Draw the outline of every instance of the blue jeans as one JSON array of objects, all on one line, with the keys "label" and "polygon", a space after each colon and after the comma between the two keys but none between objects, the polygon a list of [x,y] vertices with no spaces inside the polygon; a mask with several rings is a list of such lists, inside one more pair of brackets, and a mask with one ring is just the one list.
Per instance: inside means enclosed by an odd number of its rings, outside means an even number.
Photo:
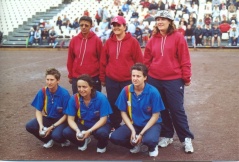
[{"label": "blue jeans", "polygon": [[[96,130],[92,132],[92,135],[98,140],[97,147],[101,149],[105,148],[108,144],[108,139],[111,129],[111,128],[110,124],[106,123],[106,124]],[[78,146],[82,147],[83,146],[85,141],[78,141],[76,137],[76,131],[74,130],[69,126],[63,130],[63,134],[66,139],[70,140],[70,141]],[[89,128],[79,123],[77,123],[78,128],[82,131],[83,130],[88,130]]]},{"label": "blue jeans", "polygon": [[[123,125],[114,131],[111,135],[110,140],[113,144],[122,146],[127,148],[130,149],[131,149],[135,146],[132,146],[130,142],[131,132],[127,125]],[[161,128],[161,124],[157,123],[156,123],[144,133],[142,140],[142,143],[147,146],[148,146],[150,152],[154,150],[159,141],[159,139]],[[133,125],[137,134],[139,134],[143,127],[140,127]]]},{"label": "blue jeans", "polygon": [[174,132],[174,128],[180,140],[183,143],[185,139],[187,137],[194,139],[194,135],[190,132],[188,122],[183,103],[184,103],[184,81],[181,79],[162,81],[164,80],[158,80],[148,76],[148,83],[156,87],[160,93],[166,109],[162,111],[161,110],[161,114],[163,122],[161,134],[160,136],[162,137],[173,138]]},{"label": "blue jeans", "polygon": [[106,87],[107,97],[112,108],[113,112],[110,116],[110,120],[112,125],[115,129],[119,127],[122,120],[121,114],[119,109],[115,106],[115,103],[120,93],[124,87],[130,84],[131,84],[131,80],[127,81],[120,82],[116,81],[113,80],[108,77],[106,77]]},{"label": "blue jeans", "polygon": [[[100,92],[101,92],[102,87],[101,86],[101,81],[99,80],[99,76],[92,77],[93,81],[94,79],[95,84],[96,85],[94,85],[96,90]],[[78,92],[77,87],[77,78],[72,78],[72,88],[73,94],[77,93]]]},{"label": "blue jeans", "polygon": [[[32,134],[37,138],[45,143],[46,143],[52,139],[53,140],[56,142],[60,143],[64,143],[66,140],[63,135],[62,133],[65,127],[67,127],[67,122],[65,122],[55,128],[51,133],[51,134],[44,138],[40,137],[39,134],[39,125],[37,120],[36,118],[31,120],[26,124],[26,130],[30,133]],[[45,127],[49,127],[53,124],[59,120],[59,119],[48,118],[43,116],[43,124]]]}]

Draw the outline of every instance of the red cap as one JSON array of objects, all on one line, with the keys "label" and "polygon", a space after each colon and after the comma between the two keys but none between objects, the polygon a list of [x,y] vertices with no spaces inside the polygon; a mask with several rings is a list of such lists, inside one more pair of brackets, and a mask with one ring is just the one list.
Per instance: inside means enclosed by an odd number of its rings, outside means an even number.
[{"label": "red cap", "polygon": [[111,24],[116,23],[121,24],[119,25],[126,24],[126,21],[123,16],[117,16],[113,18],[111,22]]}]

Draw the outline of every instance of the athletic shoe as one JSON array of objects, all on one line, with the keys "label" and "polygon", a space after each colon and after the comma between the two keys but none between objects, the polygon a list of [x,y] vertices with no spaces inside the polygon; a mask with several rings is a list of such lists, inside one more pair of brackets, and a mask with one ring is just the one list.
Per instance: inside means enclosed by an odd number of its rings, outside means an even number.
[{"label": "athletic shoe", "polygon": [[159,140],[158,146],[162,147],[166,147],[173,142],[173,138],[171,138],[161,137],[160,142]]},{"label": "athletic shoe", "polygon": [[106,152],[106,147],[102,149],[98,148],[97,149],[97,153],[102,153]]},{"label": "athletic shoe", "polygon": [[50,148],[54,145],[54,141],[52,140],[49,141],[42,146],[45,148]]},{"label": "athletic shoe", "polygon": [[151,157],[155,157],[158,156],[158,147],[157,144],[154,150],[155,151],[149,152],[149,156]]},{"label": "athletic shoe", "polygon": [[78,150],[85,151],[87,149],[87,145],[91,142],[91,138],[89,137],[85,139],[85,142],[83,146],[81,148],[79,145]]},{"label": "athletic shoe", "polygon": [[188,153],[193,153],[194,152],[194,148],[193,147],[191,138],[185,138],[184,146],[185,148],[185,152]]},{"label": "athletic shoe", "polygon": [[63,143],[61,143],[62,148],[63,147],[67,147],[70,146],[71,142],[68,140],[67,140]]},{"label": "athletic shoe", "polygon": [[140,143],[138,146],[137,144],[134,148],[130,149],[131,154],[132,153],[136,153],[140,152]]}]

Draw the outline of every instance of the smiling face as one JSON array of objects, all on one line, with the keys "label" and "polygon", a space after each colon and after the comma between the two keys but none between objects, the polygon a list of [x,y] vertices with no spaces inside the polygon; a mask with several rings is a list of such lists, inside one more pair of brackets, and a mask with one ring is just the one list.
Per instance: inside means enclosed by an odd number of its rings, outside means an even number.
[{"label": "smiling face", "polygon": [[161,32],[166,33],[168,29],[171,22],[169,19],[161,17],[158,17],[156,20],[157,27],[160,31],[161,35],[163,33]]},{"label": "smiling face", "polygon": [[87,98],[91,96],[91,92],[93,88],[94,87],[92,87],[88,84],[89,83],[83,80],[78,80],[77,83],[77,88],[79,93],[83,98]]},{"label": "smiling face", "polygon": [[114,34],[119,36],[125,34],[126,26],[124,25],[119,24],[114,22],[112,25],[113,26],[113,30]]},{"label": "smiling face", "polygon": [[60,81],[56,79],[54,75],[46,75],[46,84],[47,86],[51,92],[55,92],[58,86],[59,82]]}]

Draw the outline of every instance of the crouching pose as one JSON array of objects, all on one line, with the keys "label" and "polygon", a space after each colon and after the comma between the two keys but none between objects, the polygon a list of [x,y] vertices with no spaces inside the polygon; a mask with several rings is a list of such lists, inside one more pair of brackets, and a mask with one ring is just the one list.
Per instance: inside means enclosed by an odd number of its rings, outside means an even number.
[{"label": "crouching pose", "polygon": [[122,118],[125,124],[114,131],[110,136],[110,141],[115,144],[120,145],[129,149],[131,153],[136,153],[140,152],[142,145],[147,145],[149,152],[149,156],[154,157],[158,155],[158,144],[160,133],[162,120],[160,116],[160,111],[165,109],[160,95],[156,88],[145,82],[147,78],[147,70],[146,66],[140,63],[136,63],[131,69],[131,80],[133,84],[125,87],[121,92],[115,104],[121,112]]},{"label": "crouching pose", "polygon": [[33,101],[31,105],[36,108],[36,118],[29,121],[26,125],[26,130],[45,143],[42,147],[47,148],[53,147],[54,141],[60,143],[62,147],[70,145],[70,142],[63,137],[62,132],[67,125],[67,120],[66,122],[67,117],[65,114],[65,110],[70,96],[69,92],[64,88],[59,85],[60,77],[61,75],[59,71],[54,68],[46,69],[46,87],[39,90]]},{"label": "crouching pose", "polygon": [[87,149],[87,145],[89,144],[91,140],[90,135],[92,134],[98,140],[97,147],[97,152],[102,153],[106,152],[106,147],[108,143],[108,139],[111,129],[111,125],[109,124],[108,115],[112,113],[112,110],[108,101],[105,95],[94,88],[94,81],[88,74],[82,74],[77,80],[77,85],[78,93],[75,94],[70,98],[66,112],[68,116],[68,122],[69,126],[64,129],[63,133],[64,137],[70,140],[70,141],[78,146],[78,150],[83,151]]}]

